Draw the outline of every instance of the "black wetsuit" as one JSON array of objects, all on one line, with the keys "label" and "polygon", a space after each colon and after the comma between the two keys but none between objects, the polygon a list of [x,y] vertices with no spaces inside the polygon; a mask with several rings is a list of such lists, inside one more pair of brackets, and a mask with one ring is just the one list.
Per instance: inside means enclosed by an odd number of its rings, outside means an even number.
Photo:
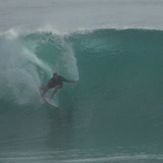
[{"label": "black wetsuit", "polygon": [[59,75],[56,77],[51,78],[47,85],[49,89],[50,88],[55,88],[56,86],[60,88],[63,87],[63,82],[69,81],[67,80],[63,77]]}]

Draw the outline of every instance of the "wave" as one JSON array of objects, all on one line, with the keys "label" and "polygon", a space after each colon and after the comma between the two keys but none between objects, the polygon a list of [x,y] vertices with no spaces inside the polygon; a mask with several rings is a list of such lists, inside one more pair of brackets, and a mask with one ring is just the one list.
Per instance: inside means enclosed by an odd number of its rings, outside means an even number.
[{"label": "wave", "polygon": [[[47,82],[53,72],[58,72],[67,78],[72,79],[79,80],[77,84],[73,86],[66,85],[64,89],[60,92],[59,97],[60,106],[72,112],[72,122],[75,127],[74,129],[78,137],[86,137],[88,134],[87,141],[93,142],[93,140],[109,140],[110,143],[121,142],[132,142],[139,143],[162,142],[162,116],[161,118],[162,109],[163,85],[162,87],[163,79],[162,75],[163,69],[162,63],[163,57],[163,32],[158,30],[134,29],[95,29],[97,30],[79,31],[68,34],[61,34],[48,31],[44,31],[25,33],[14,37],[10,34],[5,34],[0,36],[0,47],[1,51],[0,60],[0,76],[2,80],[0,82],[0,92],[1,109],[8,103],[6,110],[11,107],[20,108],[27,106],[31,108],[43,106],[39,102],[39,96],[38,87],[42,84]],[[106,141],[103,141],[102,144],[106,144]],[[117,135],[121,135],[121,140]]]}]

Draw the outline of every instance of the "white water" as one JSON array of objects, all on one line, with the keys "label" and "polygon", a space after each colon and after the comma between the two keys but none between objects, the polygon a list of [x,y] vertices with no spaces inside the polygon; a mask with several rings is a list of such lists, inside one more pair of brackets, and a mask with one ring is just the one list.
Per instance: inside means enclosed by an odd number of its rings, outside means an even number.
[{"label": "white water", "polygon": [[[67,79],[79,80],[79,75],[77,63],[75,55],[71,46],[60,36],[57,36],[60,38],[58,42],[58,46],[61,46],[61,53],[55,55],[55,50],[45,54],[47,58],[51,57],[54,61],[53,65],[48,64],[48,63],[35,54],[40,54],[43,49],[37,52],[36,48],[44,44],[39,45],[39,41],[43,41],[38,39],[37,41],[30,42],[30,47],[27,46],[23,39],[19,34],[15,32],[15,34],[9,33],[5,33],[4,35],[0,35],[0,76],[3,80],[0,81],[0,89],[3,90],[1,94],[0,99],[8,97],[8,92],[12,96],[14,101],[20,104],[25,104],[32,100],[30,99],[38,100],[39,96],[38,87],[42,85],[43,80],[46,76],[50,77],[54,72],[58,72],[64,75]],[[51,41],[44,42],[45,45],[49,45]],[[55,40],[51,44],[55,44]],[[47,40],[50,39],[47,35]],[[56,37],[52,35],[51,38]]]}]

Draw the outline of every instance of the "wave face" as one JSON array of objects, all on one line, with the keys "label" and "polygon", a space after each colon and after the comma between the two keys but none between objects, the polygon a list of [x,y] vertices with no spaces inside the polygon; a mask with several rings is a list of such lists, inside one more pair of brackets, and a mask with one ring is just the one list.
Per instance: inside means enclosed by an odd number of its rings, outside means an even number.
[{"label": "wave face", "polygon": [[[0,98],[1,123],[0,130],[4,132],[0,137],[2,141],[0,142],[6,150],[15,149],[29,148],[42,148],[46,147],[55,148],[107,148],[133,146],[140,151],[139,147],[161,151],[163,143],[162,138],[163,134],[162,129],[163,123],[162,119],[163,93],[163,78],[162,74],[163,70],[163,32],[154,30],[128,29],[124,30],[106,29],[100,29],[98,30],[72,33],[68,35],[55,34],[50,32],[37,32],[15,36],[11,34],[5,34],[0,36],[0,91],[1,89]],[[73,85],[66,84],[57,96],[58,103],[65,110],[65,114],[63,115],[45,105],[40,103],[40,99],[38,90],[39,86],[47,82],[53,72],[58,72],[69,79],[79,80],[77,84]]]},{"label": "wave face", "polygon": [[103,144],[117,143],[118,142],[126,144],[151,144],[154,142],[158,144],[162,142],[161,138],[163,133],[162,130],[162,115],[161,117],[163,103],[162,99],[163,95],[163,78],[162,74],[163,70],[162,62],[163,58],[162,51],[163,53],[163,35],[162,31],[154,31],[133,29],[125,30],[110,30],[107,29],[103,30],[98,30],[90,33],[73,35],[70,40],[72,41],[74,50],[77,57],[80,76],[80,80],[76,92],[76,97],[75,108],[77,108],[76,115],[75,114],[76,121],[86,126],[86,127],[93,136],[90,139],[95,136],[95,141],[98,139],[103,140]]}]

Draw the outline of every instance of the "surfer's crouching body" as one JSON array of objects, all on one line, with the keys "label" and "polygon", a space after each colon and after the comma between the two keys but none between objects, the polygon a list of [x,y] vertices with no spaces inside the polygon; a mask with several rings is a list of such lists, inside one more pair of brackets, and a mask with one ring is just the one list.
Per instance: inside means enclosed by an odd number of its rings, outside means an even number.
[{"label": "surfer's crouching body", "polygon": [[55,95],[58,90],[59,89],[63,87],[63,83],[66,82],[70,83],[74,83],[77,81],[72,80],[68,80],[63,77],[62,76],[57,74],[58,73],[54,73],[52,78],[51,78],[46,86],[42,86],[41,89],[41,96],[44,97],[46,93],[47,93],[49,89],[53,89],[53,88],[55,89],[52,94],[51,97],[51,98]]}]

